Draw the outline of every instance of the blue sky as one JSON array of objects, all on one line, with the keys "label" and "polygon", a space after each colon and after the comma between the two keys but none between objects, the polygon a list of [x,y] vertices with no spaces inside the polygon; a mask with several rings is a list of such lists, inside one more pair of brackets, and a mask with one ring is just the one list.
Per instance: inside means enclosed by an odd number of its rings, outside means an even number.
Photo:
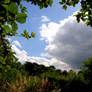
[{"label": "blue sky", "polygon": [[[41,64],[47,65],[47,63],[48,61],[49,63],[49,65],[55,65],[57,68],[62,69],[62,67],[65,63],[65,67],[63,67],[65,70],[66,66],[68,70],[70,68],[68,65],[68,63],[71,67],[73,63],[74,67],[73,68],[79,64],[81,63],[79,62],[73,62],[75,63],[69,62],[75,60],[76,60],[76,56],[80,58],[78,59],[79,61],[82,60],[87,59],[92,54],[89,49],[87,53],[88,54],[82,55],[81,54],[86,52],[82,52],[84,51],[88,48],[92,46],[92,44],[89,44],[90,42],[86,44],[82,43],[84,44],[84,49],[82,50],[78,50],[81,49],[80,43],[84,42],[84,41],[79,34],[82,33],[81,31],[76,31],[78,30],[82,30],[87,29],[91,30],[91,28],[86,26],[84,23],[77,24],[76,19],[72,17],[73,13],[79,10],[80,6],[81,5],[77,5],[74,9],[73,7],[68,7],[68,9],[66,11],[62,9],[62,5],[61,7],[58,2],[61,0],[54,0],[52,7],[50,7],[40,10],[38,6],[31,5],[30,3],[22,2],[23,5],[27,7],[28,12],[27,13],[28,17],[25,24],[18,24],[18,32],[21,33],[26,29],[29,33],[29,34],[32,32],[36,33],[36,38],[33,38],[28,40],[22,37],[12,37],[11,40],[12,45],[14,46],[13,49],[16,53],[18,53],[17,57],[20,58],[19,53],[19,52],[23,52],[25,53],[24,55],[26,59],[24,60],[28,60],[31,62],[32,60],[36,62],[41,62]],[[91,39],[92,37],[90,36],[90,32],[86,33],[87,32],[83,32],[83,38],[84,37],[91,37],[89,38],[87,39]],[[77,40],[74,40],[73,40],[72,36],[75,37],[74,35],[76,35]],[[75,31],[70,31],[76,29],[75,33],[72,33]],[[76,55],[75,56],[71,56],[74,55]],[[87,58],[84,57],[87,56]],[[72,53],[71,55],[69,54]],[[47,61],[46,63],[45,60]],[[76,41],[76,43],[74,42]],[[74,45],[76,44],[76,46]],[[41,61],[42,59],[43,61]],[[86,46],[87,45],[89,46]],[[54,53],[56,54],[53,54]],[[81,56],[78,56],[79,55]],[[84,58],[81,58],[82,57]]]},{"label": "blue sky", "polygon": [[[40,10],[38,6],[30,5],[30,3],[23,2],[23,5],[27,7],[28,13],[27,12],[28,16],[28,17],[25,24],[19,24],[18,27],[19,28],[18,31],[19,33],[26,29],[29,33],[30,34],[32,32],[36,33],[36,38],[34,39],[35,38],[28,40],[24,39],[26,38],[18,37],[14,37],[14,40],[18,40],[22,45],[24,50],[25,49],[28,53],[28,55],[36,56],[40,56],[40,55],[44,50],[46,43],[44,41],[40,41],[40,36],[39,32],[40,30],[40,26],[41,26],[43,22],[42,23],[41,19],[42,21],[41,16],[47,16],[50,20],[51,21],[57,22],[58,24],[59,20],[63,20],[63,19],[68,17],[69,16],[73,14],[73,12],[78,11],[79,9],[78,5],[76,8],[71,8],[69,7],[66,11],[62,9],[63,8],[59,5],[58,1],[60,0],[55,1],[57,0],[54,0],[55,4],[54,2],[52,7],[50,7]],[[41,49],[38,49],[39,48]]]}]

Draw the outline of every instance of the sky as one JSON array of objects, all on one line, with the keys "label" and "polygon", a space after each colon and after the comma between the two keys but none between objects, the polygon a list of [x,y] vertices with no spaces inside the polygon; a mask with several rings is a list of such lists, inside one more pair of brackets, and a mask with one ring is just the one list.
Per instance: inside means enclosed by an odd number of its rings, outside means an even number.
[{"label": "sky", "polygon": [[42,65],[48,66],[52,65],[56,67],[57,69],[66,70],[75,69],[79,69],[82,62],[83,61],[87,60],[88,58],[92,56],[92,28],[86,25],[82,21],[79,23],[77,23],[76,18],[72,16],[80,9],[80,5],[78,4],[75,8],[73,7],[68,7],[68,9],[63,11],[62,6],[60,6],[58,2],[61,0],[54,0],[52,7],[45,8],[41,10],[40,10],[38,6],[31,5],[30,3],[22,2],[23,6],[26,6],[28,11],[27,13],[28,17],[25,24],[18,24],[18,33],[21,33],[26,29],[30,35],[31,31],[32,32],[36,33],[36,38],[32,38],[28,40],[22,37],[14,37],[10,38],[10,41],[12,46],[12,50],[16,52],[16,56],[19,58],[19,62],[24,63],[27,61],[31,62],[35,62],[39,64],[44,64]]}]

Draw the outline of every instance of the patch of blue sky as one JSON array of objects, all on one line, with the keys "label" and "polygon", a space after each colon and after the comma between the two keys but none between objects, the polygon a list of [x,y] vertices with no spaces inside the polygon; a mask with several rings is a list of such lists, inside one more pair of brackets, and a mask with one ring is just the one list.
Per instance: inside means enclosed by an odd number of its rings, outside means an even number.
[{"label": "patch of blue sky", "polygon": [[[22,48],[19,49],[25,49],[23,50],[27,51],[28,55],[33,56],[40,56],[42,52],[43,53],[44,53],[44,49],[47,43],[44,43],[46,42],[40,40],[40,32],[39,34],[40,30],[40,26],[44,23],[43,22],[41,22],[41,16],[47,16],[50,20],[51,21],[58,23],[59,21],[64,19],[65,18],[66,18],[71,15],[75,12],[79,10],[80,9],[80,5],[78,5],[74,8],[70,7],[69,6],[67,10],[63,10],[61,4],[60,6],[58,2],[61,0],[54,0],[54,2],[52,6],[52,7],[45,8],[40,10],[38,6],[31,5],[30,3],[22,2],[23,6],[26,6],[28,11],[27,13],[28,17],[25,24],[18,24],[18,33],[22,33],[24,29],[25,30],[26,29],[30,35],[31,31],[32,32],[36,33],[36,38],[33,38],[28,40],[22,37],[12,37],[11,39],[12,41],[17,40],[21,43],[22,47]],[[44,24],[48,24],[48,22],[47,22]]]}]

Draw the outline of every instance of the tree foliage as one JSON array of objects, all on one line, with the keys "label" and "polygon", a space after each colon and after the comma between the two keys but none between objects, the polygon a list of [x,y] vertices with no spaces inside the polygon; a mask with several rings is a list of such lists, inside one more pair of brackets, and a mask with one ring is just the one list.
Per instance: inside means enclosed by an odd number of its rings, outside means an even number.
[{"label": "tree foliage", "polygon": [[74,7],[79,3],[81,6],[81,8],[79,12],[75,15],[76,17],[78,22],[80,22],[80,20],[81,20],[86,23],[86,24],[91,26],[92,28],[92,0],[61,0],[60,3],[62,6],[63,4],[63,9],[65,9],[66,10],[68,6],[73,6]]},{"label": "tree foliage", "polygon": [[[3,37],[8,36],[14,36],[19,33],[17,31],[18,27],[17,22],[21,24],[22,24],[26,22],[27,14],[26,15],[27,10],[25,6],[24,8],[21,4],[21,1],[23,0],[1,0],[0,3],[0,10],[1,8],[0,13],[0,37],[2,34]],[[31,37],[31,34],[29,37],[28,34],[23,33],[25,34],[21,36],[23,36],[27,38],[28,40],[29,38],[30,37]],[[27,32],[26,29],[24,32],[28,33]],[[20,8],[21,10],[22,11],[19,10]],[[32,37],[36,37],[34,36],[32,36]]]},{"label": "tree foliage", "polygon": [[84,61],[83,66],[82,65],[83,69],[79,70],[81,71],[76,72],[72,70],[68,71],[63,70],[65,71],[63,71],[55,69],[55,67],[53,66],[46,67],[42,65],[39,65],[35,63],[26,62],[24,65],[25,69],[25,71],[27,71],[30,76],[38,76],[42,79],[44,79],[48,78],[49,84],[47,84],[51,86],[47,86],[48,91],[46,90],[43,92],[51,92],[51,90],[56,89],[61,89],[61,91],[59,92],[80,92],[84,91],[82,92],[92,91],[91,87],[92,85],[92,69],[88,68],[90,67],[92,68],[91,62],[92,64],[92,58],[89,58],[88,61]]},{"label": "tree foliage", "polygon": [[[17,22],[21,24],[25,23],[26,22],[27,14],[26,15],[27,10],[26,7],[22,6],[21,2],[23,1],[30,2],[32,3],[30,4],[38,5],[40,8],[41,9],[45,7],[46,8],[49,6],[51,6],[53,2],[53,0],[44,0],[46,1],[42,0],[1,0],[0,3],[0,31],[2,31],[0,34],[0,35],[7,36],[7,35],[10,36],[16,36],[14,35],[18,34],[17,29],[18,29]],[[21,34],[21,36],[26,37],[28,39],[32,37],[35,37],[35,33],[32,32],[31,35],[28,35],[27,31],[25,30],[24,29],[24,33]]]}]

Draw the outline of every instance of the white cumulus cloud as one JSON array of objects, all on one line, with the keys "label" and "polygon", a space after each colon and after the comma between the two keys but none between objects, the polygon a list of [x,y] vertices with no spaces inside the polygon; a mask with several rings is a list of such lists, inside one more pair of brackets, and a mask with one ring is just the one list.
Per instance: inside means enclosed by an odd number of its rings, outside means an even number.
[{"label": "white cumulus cloud", "polygon": [[[12,48],[13,51],[16,52],[16,56],[22,64],[23,63],[24,63],[28,57],[27,54],[28,53],[24,50],[21,50],[17,47],[20,47],[22,45],[17,41],[13,41]],[[15,43],[17,42],[18,44]],[[23,47],[21,47],[21,48],[22,48]]]},{"label": "white cumulus cloud", "polygon": [[90,27],[83,23],[84,22],[77,23],[76,18],[72,16],[69,16],[69,17],[65,19],[60,21],[59,23],[51,22],[50,22],[46,25],[47,24],[42,24],[42,27],[41,25],[40,30],[41,40],[43,40],[47,42],[48,42],[48,43],[45,48],[45,53],[43,53],[43,56],[52,57],[50,58],[55,58],[60,61],[64,61],[63,62],[68,64],[72,66],[72,67],[76,69],[79,68],[82,63],[82,61],[87,60],[91,55],[92,57],[92,27]]},{"label": "white cumulus cloud", "polygon": [[12,42],[14,43],[13,44],[19,47],[20,49],[22,47],[20,43],[18,43],[20,42],[16,40]]},{"label": "white cumulus cloud", "polygon": [[41,15],[41,21],[44,22],[49,22],[50,20],[48,17],[43,15],[42,17]]},{"label": "white cumulus cloud", "polygon": [[[47,66],[51,66],[51,65],[56,67],[58,69],[66,70],[70,70],[71,68],[69,65],[54,58],[53,59],[49,59],[42,57],[40,57],[28,56],[26,51],[24,50],[19,50],[21,49],[17,47],[19,47],[16,43],[16,41],[14,41],[12,45],[12,49],[15,53],[16,51],[16,56],[19,60],[18,61],[22,63],[22,64],[26,62],[27,60],[29,62],[41,64]],[[18,41],[17,42],[21,45]],[[21,48],[22,48],[22,47],[21,46]]]}]

